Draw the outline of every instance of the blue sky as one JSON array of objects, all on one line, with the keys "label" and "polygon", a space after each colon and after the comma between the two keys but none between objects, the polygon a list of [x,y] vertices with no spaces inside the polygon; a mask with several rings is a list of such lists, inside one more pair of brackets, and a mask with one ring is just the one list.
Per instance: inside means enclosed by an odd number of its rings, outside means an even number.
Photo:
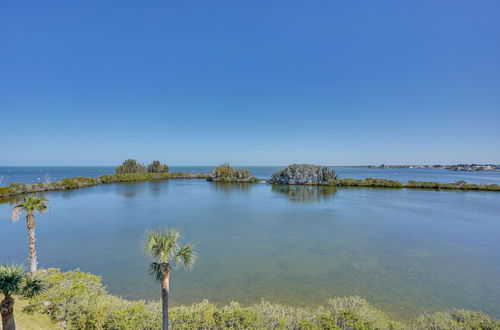
[{"label": "blue sky", "polygon": [[0,4],[0,165],[114,165],[131,156],[145,163],[157,158],[171,165],[212,165],[227,161],[235,165],[280,165],[297,162],[337,165],[484,162],[500,163],[500,1],[449,1],[176,1],[5,1]]}]

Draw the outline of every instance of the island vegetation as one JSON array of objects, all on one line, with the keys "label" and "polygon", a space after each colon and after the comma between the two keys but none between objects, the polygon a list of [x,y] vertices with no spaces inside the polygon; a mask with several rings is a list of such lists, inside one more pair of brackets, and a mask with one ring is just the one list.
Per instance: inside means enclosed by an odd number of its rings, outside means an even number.
[{"label": "island vegetation", "polygon": [[167,165],[163,164],[158,160],[154,161],[146,167],[141,163],[134,159],[128,159],[123,162],[123,164],[119,166],[115,169],[116,174],[125,174],[136,173],[134,174],[143,173],[168,173],[169,169]]},{"label": "island vegetation", "polygon": [[108,175],[103,175],[96,178],[80,177],[69,178],[49,183],[26,184],[22,183],[11,183],[5,187],[0,187],[0,197],[5,197],[23,194],[36,193],[50,191],[67,190],[88,187],[100,184],[123,183],[172,179],[194,179],[207,178],[208,174],[198,173],[186,173],[179,172],[175,173],[131,173]]},{"label": "island vegetation", "polygon": [[115,169],[117,175],[118,174],[139,173],[145,173],[146,171],[146,167],[142,164],[138,162],[134,159],[128,159],[123,162],[123,164],[119,166]]},{"label": "island vegetation", "polygon": [[169,172],[169,168],[167,165],[163,164],[158,160],[156,160],[147,166],[147,172],[150,173],[167,173]]},{"label": "island vegetation", "polygon": [[[102,175],[96,178],[82,177],[67,178],[59,181],[44,183],[29,184],[21,183],[11,183],[7,186],[0,188],[0,198],[32,193],[82,188],[101,184],[124,183],[173,179],[205,179],[217,183],[256,183],[261,180],[252,176],[250,171],[242,169],[235,169],[226,163],[211,170],[209,174],[199,173],[168,172],[168,167],[156,160],[146,167],[134,160],[130,159],[115,169],[118,174]],[[272,184],[329,186],[346,187],[398,188],[444,190],[491,191],[500,191],[500,184],[473,184],[462,181],[452,183],[422,182],[411,180],[406,183],[392,180],[373,178],[358,179],[348,178],[340,178],[330,167],[307,164],[292,164],[281,170],[275,172],[267,182]]]},{"label": "island vegetation", "polygon": [[274,173],[268,182],[272,184],[297,185],[312,185],[325,186],[348,187],[396,188],[422,189],[445,190],[469,190],[492,191],[500,191],[500,185],[494,184],[471,184],[464,181],[457,181],[453,183],[421,182],[410,180],[406,184],[399,181],[376,178],[355,179],[351,178],[340,179],[336,173],[328,167],[308,164],[294,164]]},{"label": "island vegetation", "polygon": [[242,169],[236,169],[232,167],[226,163],[215,168],[211,170],[207,179],[208,180],[213,182],[222,183],[256,183],[260,181],[260,180],[252,176],[250,171]]},{"label": "island vegetation", "polygon": [[421,189],[444,190],[469,190],[492,191],[500,191],[500,185],[494,184],[471,184],[464,181],[457,181],[453,183],[424,182],[420,182],[412,180],[408,181],[406,184],[398,181],[383,179],[373,178],[357,179],[348,178],[344,179],[340,179],[337,183],[337,186],[342,187],[362,187],[385,188],[398,188]]},{"label": "island vegetation", "polygon": [[267,182],[275,184],[302,185],[335,185],[339,178],[335,172],[328,167],[309,164],[293,164],[272,174],[271,179]]}]

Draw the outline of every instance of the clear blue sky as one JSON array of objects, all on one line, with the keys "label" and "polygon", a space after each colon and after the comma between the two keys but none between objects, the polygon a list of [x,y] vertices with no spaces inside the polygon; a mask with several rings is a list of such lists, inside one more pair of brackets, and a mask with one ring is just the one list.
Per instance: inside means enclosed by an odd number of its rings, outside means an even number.
[{"label": "clear blue sky", "polygon": [[171,165],[212,165],[227,161],[235,165],[280,165],[295,162],[307,162],[330,165],[484,162],[500,163],[500,1],[230,1],[3,1],[0,5],[0,165],[114,165],[131,156],[145,163],[157,158]]}]

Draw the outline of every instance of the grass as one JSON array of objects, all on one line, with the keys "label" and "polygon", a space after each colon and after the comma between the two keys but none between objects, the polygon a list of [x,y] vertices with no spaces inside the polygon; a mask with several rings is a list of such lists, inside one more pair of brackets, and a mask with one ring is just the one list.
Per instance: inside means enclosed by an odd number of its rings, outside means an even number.
[{"label": "grass", "polygon": [[37,313],[37,312],[30,314],[22,311],[22,309],[28,305],[28,301],[21,299],[16,299],[14,307],[15,318],[16,324],[16,328],[22,330],[35,330],[58,329],[63,329],[51,320],[49,316],[45,314]]}]

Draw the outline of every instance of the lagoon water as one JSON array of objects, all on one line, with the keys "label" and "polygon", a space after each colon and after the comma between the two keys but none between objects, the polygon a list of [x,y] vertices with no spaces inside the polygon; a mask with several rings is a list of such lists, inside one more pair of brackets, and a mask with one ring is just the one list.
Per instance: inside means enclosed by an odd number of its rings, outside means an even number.
[{"label": "lagoon water", "polygon": [[[360,295],[391,315],[407,318],[421,312],[457,308],[480,310],[500,319],[500,192],[430,191],[426,190],[304,187],[272,186],[264,183],[251,185],[231,184],[227,185],[215,184],[198,179],[103,185],[78,190],[44,193],[50,199],[50,212],[37,217],[37,243],[40,267],[58,267],[64,270],[77,268],[100,275],[112,293],[131,299],[159,299],[159,287],[147,272],[148,260],[141,249],[147,229],[179,228],[186,240],[195,243],[200,258],[192,271],[175,270],[172,280],[172,304],[186,304],[200,301],[205,298],[218,303],[226,303],[233,300],[246,304],[259,302],[261,298],[293,305],[323,305],[330,296]],[[0,262],[25,262],[28,251],[25,223],[11,223],[9,214],[12,204],[0,202]]]}]

